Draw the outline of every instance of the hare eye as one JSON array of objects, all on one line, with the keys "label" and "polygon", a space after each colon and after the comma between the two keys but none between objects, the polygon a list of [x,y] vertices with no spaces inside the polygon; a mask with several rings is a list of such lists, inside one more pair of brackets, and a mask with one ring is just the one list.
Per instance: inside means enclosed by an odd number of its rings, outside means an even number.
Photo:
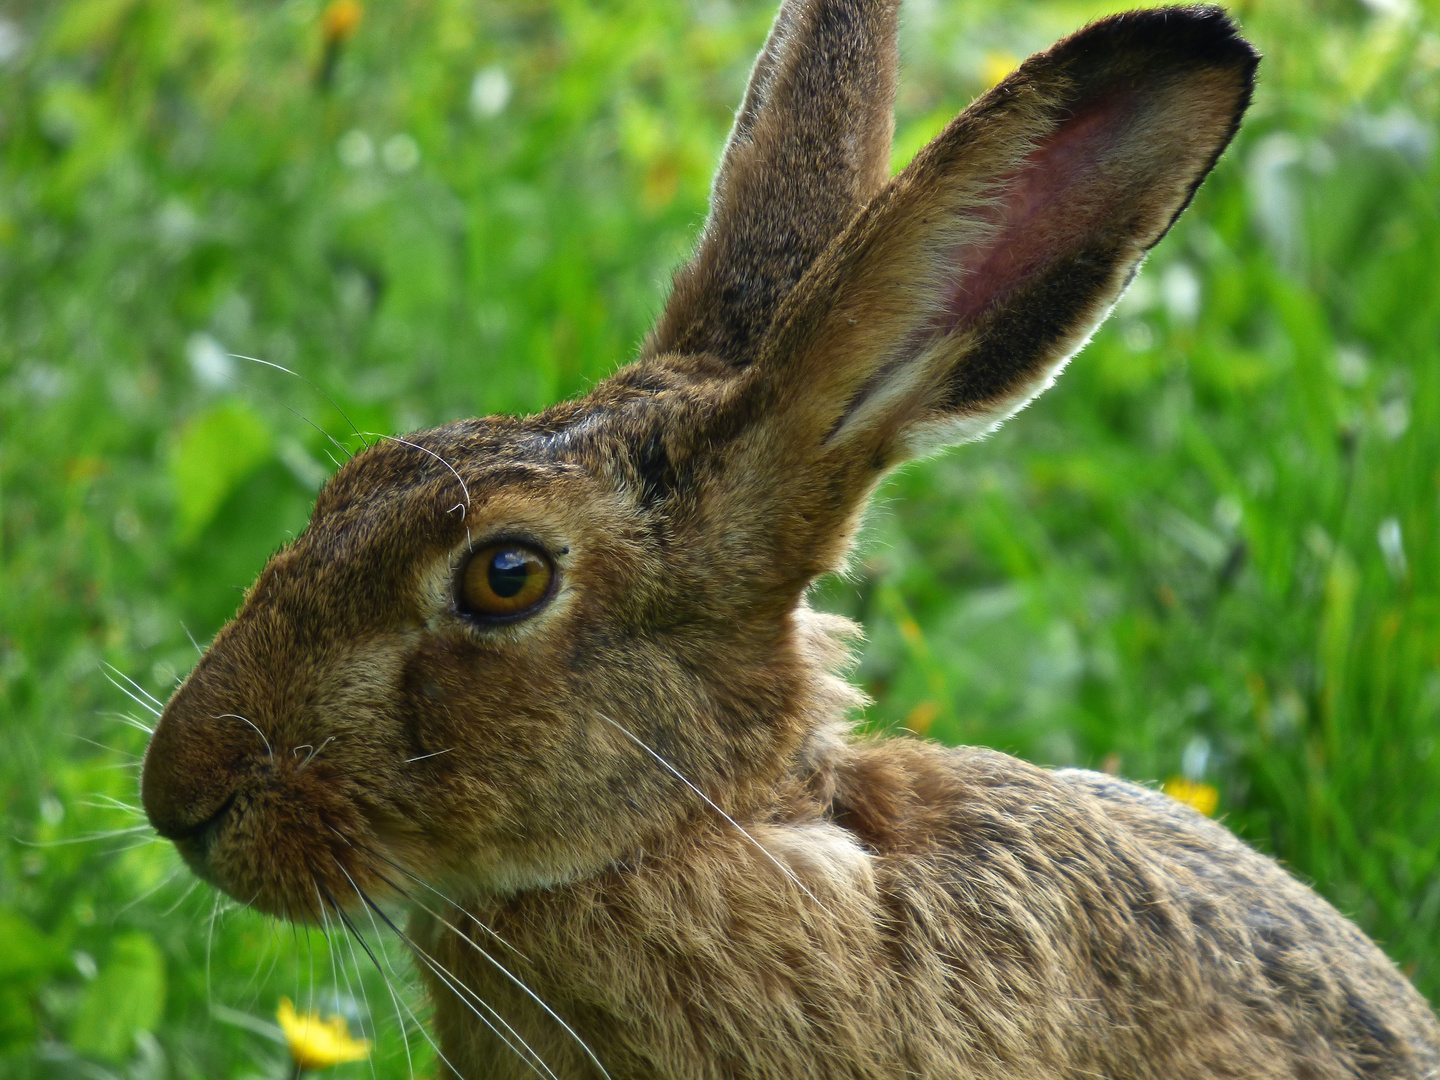
[{"label": "hare eye", "polygon": [[513,543],[502,543],[488,546],[476,552],[467,562],[460,584],[460,607],[465,613],[485,617],[499,617],[520,615],[536,607],[548,597],[554,574],[551,563],[544,554],[531,547]]}]

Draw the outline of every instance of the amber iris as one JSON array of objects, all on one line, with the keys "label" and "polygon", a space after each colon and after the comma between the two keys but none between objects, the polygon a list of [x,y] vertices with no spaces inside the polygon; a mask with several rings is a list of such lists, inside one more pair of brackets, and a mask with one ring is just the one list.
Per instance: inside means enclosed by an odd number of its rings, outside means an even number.
[{"label": "amber iris", "polygon": [[553,576],[552,566],[544,554],[530,547],[513,543],[502,543],[488,546],[476,552],[466,566],[461,585],[462,604],[471,614],[490,617],[519,615],[537,606],[548,597]]}]

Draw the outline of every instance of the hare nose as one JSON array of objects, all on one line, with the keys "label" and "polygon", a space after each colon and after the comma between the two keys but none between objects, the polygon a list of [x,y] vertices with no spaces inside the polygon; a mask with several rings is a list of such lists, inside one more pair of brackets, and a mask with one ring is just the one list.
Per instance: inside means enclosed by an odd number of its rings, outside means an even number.
[{"label": "hare nose", "polygon": [[192,713],[183,688],[165,708],[146,751],[141,781],[142,804],[152,826],[162,836],[203,852],[210,836],[234,806],[241,784],[234,770],[237,756],[233,733],[203,714]]}]

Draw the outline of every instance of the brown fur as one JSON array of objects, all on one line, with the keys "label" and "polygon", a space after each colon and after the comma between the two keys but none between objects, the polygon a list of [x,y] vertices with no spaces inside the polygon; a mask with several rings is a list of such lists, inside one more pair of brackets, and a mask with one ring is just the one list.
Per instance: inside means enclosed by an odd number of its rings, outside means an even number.
[{"label": "brown fur", "polygon": [[[716,183],[710,222],[640,360],[580,399],[533,417],[462,421],[365,450],[325,487],[308,530],[273,559],[164,713],[146,757],[142,796],[151,819],[202,876],[260,909],[298,919],[367,913],[362,894],[408,905],[446,1061],[462,1077],[525,1075],[537,1060],[564,1077],[657,1078],[1423,1077],[1440,1075],[1440,1025],[1379,949],[1314,894],[1213,823],[1157,794],[1085,771],[1044,771],[990,751],[852,738],[845,719],[859,697],[841,678],[850,624],[809,611],[803,596],[817,576],[841,566],[868,493],[886,469],[931,447],[982,435],[1044,388],[1093,329],[1224,149],[1248,101],[1256,58],[1218,9],[1172,9],[1105,19],[1030,61],[964,113],[895,180],[886,181],[895,70],[893,1],[787,0],[753,77]],[[558,586],[533,615],[503,624],[480,624],[457,608],[456,581],[470,552],[496,540],[523,540],[552,558]]]}]

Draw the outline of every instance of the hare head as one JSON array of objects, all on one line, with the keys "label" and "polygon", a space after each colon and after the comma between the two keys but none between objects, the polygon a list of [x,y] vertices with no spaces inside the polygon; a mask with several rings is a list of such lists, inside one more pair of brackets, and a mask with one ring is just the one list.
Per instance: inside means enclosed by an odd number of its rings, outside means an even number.
[{"label": "hare head", "polygon": [[895,65],[895,0],[788,0],[757,64],[714,185],[710,219],[639,359],[584,396],[532,417],[462,420],[364,449],[325,485],[307,530],[273,557],[162,715],[144,762],[143,804],[199,875],[257,908],[303,920],[414,875],[502,895],[554,886],[684,843],[697,804],[676,796],[679,777],[736,820],[821,797],[854,693],[834,673],[844,659],[844,625],[809,611],[804,595],[818,576],[842,567],[869,494],[889,469],[936,448],[982,437],[1044,390],[1101,321],[1227,145],[1249,100],[1257,57],[1219,8],[1177,8],[1109,17],[1030,60],[968,108],[897,177],[889,174]]}]

